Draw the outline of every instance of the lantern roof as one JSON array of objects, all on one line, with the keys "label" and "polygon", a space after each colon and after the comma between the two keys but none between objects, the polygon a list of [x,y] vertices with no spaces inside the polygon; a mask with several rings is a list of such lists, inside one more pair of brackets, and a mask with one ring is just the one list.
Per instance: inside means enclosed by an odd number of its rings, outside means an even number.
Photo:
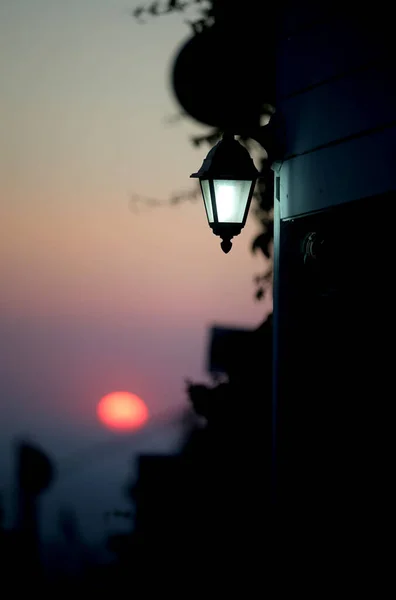
[{"label": "lantern roof", "polygon": [[256,168],[252,159],[248,151],[235,139],[233,135],[225,134],[221,140],[210,150],[201,167],[198,171],[190,176],[191,178],[210,179],[241,180],[254,180],[258,178],[260,174]]}]

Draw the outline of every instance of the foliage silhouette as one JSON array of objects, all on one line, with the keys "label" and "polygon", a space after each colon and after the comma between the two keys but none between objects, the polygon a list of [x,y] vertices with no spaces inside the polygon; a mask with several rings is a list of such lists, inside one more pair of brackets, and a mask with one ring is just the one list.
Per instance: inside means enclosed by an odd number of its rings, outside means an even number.
[{"label": "foliage silhouette", "polygon": [[[272,276],[273,211],[274,176],[271,166],[272,161],[283,155],[275,134],[275,129],[279,129],[279,118],[274,117],[275,109],[271,104],[263,103],[261,118],[266,124],[257,130],[241,132],[240,140],[250,151],[259,142],[261,149],[259,160],[259,168],[263,177],[256,188],[253,212],[260,225],[261,232],[252,241],[251,250],[261,252],[266,262],[266,269],[259,275],[254,277],[254,283],[256,287],[255,296],[257,300],[261,299],[271,290]],[[187,1],[167,0],[162,2],[148,2],[137,7],[132,13],[133,17],[140,23],[145,23],[147,18],[163,16],[167,14],[192,11],[193,17],[185,22],[191,25],[193,36],[199,36],[204,30],[208,30],[216,23],[226,21],[226,14],[235,20],[248,11],[244,3],[225,3],[220,0],[193,0]],[[175,193],[166,201],[139,197],[135,195],[131,198],[130,207],[136,212],[140,203],[146,206],[175,205],[186,200],[195,200],[200,197],[200,189],[195,187],[192,191]],[[223,130],[215,127],[203,135],[191,137],[190,142],[197,147],[203,145],[213,146],[220,138]],[[183,118],[185,114],[180,113],[178,117]],[[249,90],[249,95],[255,92]]]}]

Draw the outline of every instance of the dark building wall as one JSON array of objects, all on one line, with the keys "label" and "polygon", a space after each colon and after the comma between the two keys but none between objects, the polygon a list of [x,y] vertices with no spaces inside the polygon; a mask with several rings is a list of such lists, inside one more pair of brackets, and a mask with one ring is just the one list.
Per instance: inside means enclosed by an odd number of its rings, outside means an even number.
[{"label": "dark building wall", "polygon": [[[335,6],[328,16],[322,9],[313,13],[311,3],[298,3],[298,11],[289,9],[287,21],[280,29],[277,53],[277,108],[283,121],[286,147],[286,154],[279,171],[281,218],[288,218],[316,210],[381,193],[394,188],[396,181],[394,166],[395,140],[395,108],[396,90],[392,35],[386,20],[390,10],[350,11],[341,12]],[[296,22],[293,28],[293,14]]]},{"label": "dark building wall", "polygon": [[343,568],[349,575],[358,562],[362,571],[387,566],[388,554],[383,539],[390,535],[394,497],[392,491],[394,409],[389,401],[393,391],[392,365],[394,328],[393,285],[393,230],[396,194],[395,68],[391,58],[386,11],[342,13],[334,7],[333,14],[326,15],[309,2],[298,3],[298,13],[291,8],[281,23],[277,62],[278,109],[284,122],[286,156],[276,169],[275,220],[276,241],[275,272],[275,392],[274,397],[276,506],[278,511],[277,536],[297,564],[311,560],[336,576]]}]

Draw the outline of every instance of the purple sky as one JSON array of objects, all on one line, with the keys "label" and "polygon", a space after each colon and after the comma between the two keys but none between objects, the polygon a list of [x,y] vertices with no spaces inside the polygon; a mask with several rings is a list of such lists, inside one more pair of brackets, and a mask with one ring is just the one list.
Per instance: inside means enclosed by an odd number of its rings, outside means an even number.
[{"label": "purple sky", "polygon": [[[191,34],[182,16],[155,19],[142,27],[127,14],[138,2],[119,0],[34,0],[3,0],[0,4],[0,79],[3,85],[0,112],[0,430],[3,452],[15,435],[26,432],[43,443],[57,458],[113,435],[96,423],[95,406],[102,395],[121,388],[141,395],[154,415],[184,404],[183,378],[203,378],[207,328],[212,322],[257,326],[265,316],[265,305],[253,302],[253,275],[263,270],[263,258],[250,255],[249,246],[257,226],[252,218],[227,257],[220,251],[219,240],[209,230],[201,201],[170,208],[146,209],[136,215],[128,208],[131,193],[162,199],[193,185],[188,176],[201,165],[208,148],[193,149],[188,136],[205,132],[205,128],[187,119],[173,126],[164,122],[178,110],[169,87],[169,72],[177,47]],[[7,454],[0,469],[7,469]]]}]

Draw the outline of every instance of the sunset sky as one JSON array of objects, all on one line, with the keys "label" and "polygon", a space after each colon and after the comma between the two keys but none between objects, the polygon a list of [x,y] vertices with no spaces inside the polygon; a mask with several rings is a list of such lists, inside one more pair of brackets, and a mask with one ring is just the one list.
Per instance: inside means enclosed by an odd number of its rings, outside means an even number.
[{"label": "sunset sky", "polygon": [[[207,131],[204,127],[186,119],[170,126],[166,121],[178,111],[169,83],[169,72],[178,46],[191,35],[183,16],[163,17],[139,26],[128,12],[139,3],[132,0],[1,0],[0,5],[0,229],[0,428],[2,452],[16,435],[27,433],[59,457],[114,435],[97,422],[95,407],[102,395],[115,390],[127,390],[143,397],[153,415],[185,404],[183,377],[200,380],[205,374],[206,327],[215,322],[256,327],[264,317],[265,305],[254,302],[253,276],[263,269],[262,257],[252,257],[249,247],[257,225],[252,218],[228,255],[221,253],[219,242],[208,227],[201,201],[174,207],[146,208],[135,214],[129,207],[131,193],[161,199],[194,185],[188,176],[200,166],[208,148],[193,149],[188,136]],[[1,470],[8,460],[6,452],[2,457]]]}]

